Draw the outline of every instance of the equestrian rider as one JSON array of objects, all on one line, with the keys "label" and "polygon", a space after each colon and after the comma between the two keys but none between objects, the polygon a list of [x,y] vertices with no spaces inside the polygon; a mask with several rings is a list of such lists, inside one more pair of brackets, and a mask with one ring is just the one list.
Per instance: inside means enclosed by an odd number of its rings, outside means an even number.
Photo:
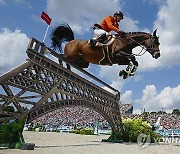
[{"label": "equestrian rider", "polygon": [[[94,30],[94,35],[92,39],[89,42],[90,47],[99,46],[103,47],[101,46],[105,45],[103,43],[109,36],[113,36],[112,35],[111,31],[113,31],[117,33],[121,36],[123,36],[124,32],[119,29],[119,24],[117,23],[124,19],[123,14],[121,11],[116,11],[113,16],[108,16],[102,20],[103,21],[99,24],[94,24],[93,28]],[[138,66],[138,64],[136,60],[135,62],[135,57],[130,57],[126,55],[122,53],[122,54],[119,55],[125,57],[128,59],[129,63],[128,67],[124,70],[122,71],[125,73],[122,73],[127,75],[125,76],[133,76],[135,73]]]},{"label": "equestrian rider", "polygon": [[124,33],[123,31],[120,31],[118,22],[120,22],[123,18],[124,20],[123,15],[124,14],[120,11],[116,11],[118,12],[115,12],[113,16],[108,16],[105,18],[103,20],[100,24],[96,24],[93,26],[94,32],[94,36],[90,41],[89,43],[90,47],[96,46],[97,45],[98,47],[97,42],[101,42],[101,43],[105,41],[108,37],[112,35],[110,32],[111,31],[113,31],[119,34],[120,35]]}]

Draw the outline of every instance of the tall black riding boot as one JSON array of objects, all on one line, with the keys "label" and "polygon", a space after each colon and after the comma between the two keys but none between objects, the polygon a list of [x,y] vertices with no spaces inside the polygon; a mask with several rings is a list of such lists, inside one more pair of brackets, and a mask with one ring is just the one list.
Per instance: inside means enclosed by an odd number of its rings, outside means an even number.
[{"label": "tall black riding boot", "polygon": [[94,47],[95,46],[97,42],[99,42],[103,43],[106,39],[106,33],[102,33],[104,34],[100,34],[96,39],[91,39],[89,43],[90,47]]}]

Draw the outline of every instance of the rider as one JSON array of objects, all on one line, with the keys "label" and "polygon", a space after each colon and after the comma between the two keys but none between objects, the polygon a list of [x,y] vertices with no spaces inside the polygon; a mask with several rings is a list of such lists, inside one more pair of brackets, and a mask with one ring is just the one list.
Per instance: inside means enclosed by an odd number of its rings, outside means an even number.
[{"label": "rider", "polygon": [[120,35],[121,35],[125,32],[121,31],[120,31],[118,22],[120,22],[123,18],[124,20],[123,13],[120,11],[116,11],[118,12],[115,12],[113,16],[108,16],[105,18],[103,20],[100,24],[96,24],[93,26],[94,32],[94,36],[90,41],[89,43],[90,47],[96,46],[97,44],[97,42],[101,42],[101,43],[105,41],[108,37],[112,35],[110,32],[111,31],[113,31],[119,34]]},{"label": "rider", "polygon": [[[121,11],[116,11],[113,16],[108,16],[105,18],[103,20],[100,24],[95,24],[93,27],[94,31],[94,35],[92,39],[89,42],[90,47],[99,46],[103,46],[103,44],[102,43],[109,37],[107,36],[112,36],[111,30],[117,33],[121,36],[125,33],[119,29],[119,24],[117,23],[124,19],[123,14]],[[129,63],[128,67],[124,70],[125,74],[127,74],[127,76],[133,76],[135,73],[138,66],[138,62],[136,61],[135,61],[134,57],[130,57],[122,53],[121,56],[126,57],[128,59]]]}]

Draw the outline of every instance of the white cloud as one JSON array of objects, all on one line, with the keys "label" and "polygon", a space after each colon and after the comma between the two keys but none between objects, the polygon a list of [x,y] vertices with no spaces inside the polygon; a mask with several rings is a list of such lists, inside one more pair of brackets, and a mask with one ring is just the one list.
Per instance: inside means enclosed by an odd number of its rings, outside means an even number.
[{"label": "white cloud", "polygon": [[145,76],[141,75],[138,74],[134,76],[134,81],[137,82],[143,79],[144,77]]},{"label": "white cloud", "polygon": [[180,85],[174,88],[166,87],[159,93],[157,91],[155,86],[153,85],[147,85],[145,89],[143,91],[143,97],[141,99],[137,100],[136,99],[136,103],[138,103],[142,105],[142,107],[146,109],[146,111],[158,111],[164,109],[162,110],[169,111],[171,109],[175,108],[180,107],[179,103],[180,101]]},{"label": "white cloud", "polygon": [[121,91],[122,88],[125,82],[125,80],[123,80],[123,79],[119,77],[119,71],[122,70],[122,67],[121,67],[117,65],[112,65],[114,66],[100,66],[100,68],[99,75],[98,75],[100,78],[104,78],[111,82],[110,85],[111,86],[116,89],[120,91]]},{"label": "white cloud", "polygon": [[[55,0],[47,0],[47,10],[54,21],[53,22],[57,23],[61,22],[62,23],[63,21],[68,23],[72,28],[75,32],[81,33],[89,30],[95,22],[100,22],[105,16],[113,14],[118,10],[121,10],[121,8],[119,8],[119,1],[115,0],[93,0],[89,1],[79,0],[74,1],[74,0],[63,1]],[[103,5],[103,10],[99,7]]]},{"label": "white cloud", "polygon": [[26,55],[26,51],[29,40],[29,38],[19,30],[18,29],[13,32],[6,28],[2,28],[0,32],[0,41],[1,39],[0,48],[0,74],[4,73],[8,71],[14,67],[23,63],[27,57]]},{"label": "white cloud", "polygon": [[[25,3],[26,0],[13,0],[14,2],[19,3]],[[3,5],[7,3],[4,1],[8,1],[6,0],[0,0],[0,6],[2,4]]]},{"label": "white cloud", "polygon": [[24,2],[26,0],[14,0],[15,2],[20,3]]},{"label": "white cloud", "polygon": [[124,103],[130,103],[134,104],[134,109],[133,113],[136,114],[140,114],[142,111],[144,109],[149,112],[154,111],[161,111],[172,112],[172,110],[176,108],[180,108],[180,104],[179,106],[180,100],[180,85],[177,85],[179,86],[173,88],[169,87],[166,87],[161,91],[159,93],[154,85],[147,85],[143,91],[143,95],[142,98],[137,99],[133,101],[132,97],[133,93],[131,90],[126,91],[124,94],[121,94],[121,102]]},{"label": "white cloud", "polygon": [[126,17],[121,21],[120,25],[120,29],[124,31],[129,32],[141,31],[138,26],[138,21],[137,20],[133,20],[129,17]]},{"label": "white cloud", "polygon": [[141,114],[143,111],[140,109],[133,109],[133,114]]},{"label": "white cloud", "polygon": [[165,4],[161,7],[159,12],[158,13],[158,17],[155,23],[154,22],[154,26],[158,28],[162,47],[161,52],[162,50],[162,57],[160,60],[159,64],[162,65],[166,66],[171,65],[180,65],[180,47],[179,43],[180,37],[180,28],[179,30],[180,24],[180,18],[179,13],[180,15],[180,8],[179,10],[180,1],[178,0],[167,0],[167,4]]},{"label": "white cloud", "polygon": [[148,2],[149,4],[158,3],[156,4],[161,5],[165,3],[167,1],[165,0],[143,0],[143,2]]},{"label": "white cloud", "polygon": [[132,92],[133,91],[129,90],[127,91],[123,94],[121,94],[121,103],[128,104],[128,103],[132,103],[133,99],[132,101]]},{"label": "white cloud", "polygon": [[0,5],[2,5],[6,4],[5,1],[6,0],[0,0]]},{"label": "white cloud", "polygon": [[[47,10],[50,15],[53,19],[53,23],[56,24],[64,22],[67,22],[72,28],[75,32],[79,33],[83,33],[89,31],[94,23],[99,23],[105,17],[109,15],[113,15],[116,11],[121,10],[124,5],[124,1],[122,0],[93,0],[89,1],[79,0],[73,1],[75,0],[63,1],[64,2],[57,0],[47,0]],[[133,20],[129,17],[127,15],[120,25],[120,28],[125,31],[139,31],[138,22],[137,20]],[[99,7],[103,5],[103,12],[101,8]],[[111,10],[110,8],[109,6],[111,6]]]},{"label": "white cloud", "polygon": [[150,54],[146,54],[142,57],[138,58],[139,64],[140,65],[139,70],[142,71],[153,70],[151,69],[159,68],[174,67],[172,66],[176,65],[180,66],[180,46],[179,42],[180,38],[180,28],[179,30],[180,24],[180,15],[179,17],[180,11],[179,7],[180,5],[180,1],[178,0],[160,0],[158,1],[159,5],[159,9],[160,8],[158,12],[156,21],[154,23],[154,29],[158,29],[157,33],[160,38],[160,46],[161,56],[160,58],[156,60],[152,58]]}]

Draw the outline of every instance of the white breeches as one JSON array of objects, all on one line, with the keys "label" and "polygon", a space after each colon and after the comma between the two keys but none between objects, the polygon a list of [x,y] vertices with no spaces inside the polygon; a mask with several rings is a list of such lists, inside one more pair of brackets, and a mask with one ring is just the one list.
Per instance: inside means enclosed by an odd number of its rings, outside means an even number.
[{"label": "white breeches", "polygon": [[110,36],[108,35],[113,35],[109,32],[104,31],[106,30],[100,29],[96,29],[94,30],[94,34],[93,38],[95,39],[100,35],[106,33],[106,37]]}]

